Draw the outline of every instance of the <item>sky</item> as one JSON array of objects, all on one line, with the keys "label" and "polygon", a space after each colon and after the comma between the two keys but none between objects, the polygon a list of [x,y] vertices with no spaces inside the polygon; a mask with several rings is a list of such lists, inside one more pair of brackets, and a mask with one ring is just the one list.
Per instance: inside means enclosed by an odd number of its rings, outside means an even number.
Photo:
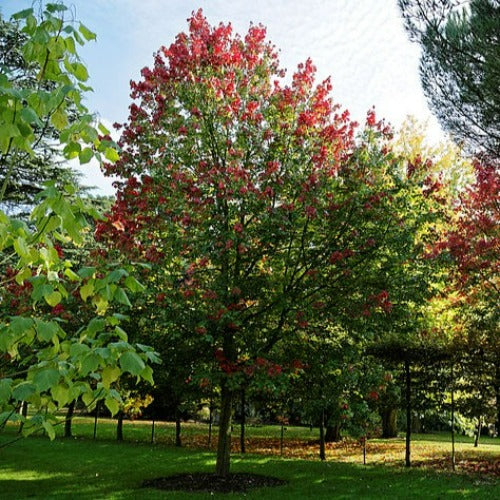
[{"label": "sky", "polygon": [[[244,34],[251,23],[265,25],[268,37],[280,51],[280,64],[292,74],[298,63],[311,57],[317,69],[318,80],[331,76],[334,100],[349,110],[356,121],[364,121],[367,110],[374,106],[379,117],[385,118],[395,127],[399,127],[408,114],[429,122],[429,133],[436,139],[441,138],[441,130],[428,108],[421,86],[418,72],[419,46],[409,41],[405,32],[396,0],[143,0],[68,0],[64,3],[72,8],[76,18],[97,34],[97,39],[81,49],[80,54],[89,71],[94,92],[88,95],[86,101],[88,108],[107,124],[126,121],[130,102],[130,80],[139,80],[142,67],[152,65],[154,53],[163,45],[168,46],[179,32],[187,30],[187,17],[200,6],[211,24],[231,22],[235,31]],[[84,183],[97,186],[102,194],[112,194],[111,180],[103,177],[96,164],[83,166]],[[0,0],[0,7],[4,17],[32,5],[32,0]]]}]

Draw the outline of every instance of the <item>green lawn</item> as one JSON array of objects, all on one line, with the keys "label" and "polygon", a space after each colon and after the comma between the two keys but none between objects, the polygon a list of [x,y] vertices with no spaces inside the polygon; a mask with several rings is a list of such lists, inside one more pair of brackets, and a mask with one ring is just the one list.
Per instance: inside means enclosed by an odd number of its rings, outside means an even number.
[{"label": "green lawn", "polygon": [[[118,499],[149,498],[241,498],[241,495],[219,495],[165,492],[140,489],[141,482],[145,479],[185,472],[212,471],[214,467],[214,453],[155,445],[74,439],[49,441],[42,437],[32,437],[0,449],[0,498],[22,499],[30,497],[45,498],[114,498]],[[286,486],[256,490],[247,494],[246,498],[272,499],[337,498],[462,498],[487,499],[500,498],[500,486],[498,481],[421,469],[406,470],[402,468],[374,465],[364,467],[358,464],[275,458],[255,455],[233,455],[232,472],[248,472],[275,476],[290,481]],[[0,435],[0,446],[14,436],[10,433]]]}]

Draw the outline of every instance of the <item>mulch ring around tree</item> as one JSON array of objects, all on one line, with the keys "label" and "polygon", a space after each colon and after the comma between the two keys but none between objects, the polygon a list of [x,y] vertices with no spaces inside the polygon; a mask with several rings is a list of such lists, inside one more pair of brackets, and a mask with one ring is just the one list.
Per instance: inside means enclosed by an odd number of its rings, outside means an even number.
[{"label": "mulch ring around tree", "polygon": [[273,477],[246,473],[232,473],[224,477],[211,473],[186,473],[146,480],[142,483],[142,487],[147,488],[153,488],[165,490],[173,490],[191,492],[202,491],[218,493],[245,492],[251,489],[266,487],[272,487],[287,484],[287,481]]}]

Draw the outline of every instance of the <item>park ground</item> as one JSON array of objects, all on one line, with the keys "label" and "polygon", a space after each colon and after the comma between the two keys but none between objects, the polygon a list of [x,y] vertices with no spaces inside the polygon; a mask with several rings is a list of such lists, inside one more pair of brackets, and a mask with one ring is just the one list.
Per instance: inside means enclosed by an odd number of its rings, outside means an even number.
[{"label": "park ground", "polygon": [[[310,498],[460,498],[489,499],[500,498],[500,439],[483,438],[477,449],[473,447],[472,438],[457,436],[457,472],[450,470],[450,440],[447,434],[417,434],[412,444],[413,468],[403,468],[404,439],[382,440],[368,440],[366,462],[363,466],[362,446],[357,442],[348,440],[327,445],[327,461],[318,461],[317,430],[303,427],[287,427],[281,451],[279,426],[249,426],[247,430],[247,454],[238,454],[238,427],[234,429],[234,452],[231,472],[244,472],[272,476],[286,480],[287,485],[250,491],[243,497],[264,499],[269,498],[297,499]],[[189,472],[213,472],[215,461],[213,450],[217,435],[212,435],[212,450],[208,449],[208,428],[202,424],[182,424],[183,448],[174,448],[174,425],[169,423],[156,423],[154,441],[151,445],[151,422],[125,422],[123,443],[115,441],[115,422],[100,418],[93,440],[94,424],[93,419],[77,418],[74,424],[74,437],[66,440],[59,436],[52,442],[43,436],[30,437],[0,448],[0,497],[16,499],[31,498],[101,498],[129,499],[134,498],[241,498],[243,494],[226,494],[167,492],[141,487],[144,480]],[[16,439],[16,429],[12,427],[0,435],[0,446]]]}]

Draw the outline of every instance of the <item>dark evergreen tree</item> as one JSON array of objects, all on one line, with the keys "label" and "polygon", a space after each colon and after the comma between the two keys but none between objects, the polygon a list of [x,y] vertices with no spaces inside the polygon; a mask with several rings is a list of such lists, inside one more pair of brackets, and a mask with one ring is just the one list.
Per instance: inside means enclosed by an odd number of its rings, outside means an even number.
[{"label": "dark evergreen tree", "polygon": [[420,42],[422,50],[420,68],[422,85],[431,107],[444,129],[448,131],[471,152],[481,152],[498,159],[500,155],[500,94],[499,90],[500,72],[500,1],[493,0],[398,0],[405,22],[405,26],[413,40]]}]

